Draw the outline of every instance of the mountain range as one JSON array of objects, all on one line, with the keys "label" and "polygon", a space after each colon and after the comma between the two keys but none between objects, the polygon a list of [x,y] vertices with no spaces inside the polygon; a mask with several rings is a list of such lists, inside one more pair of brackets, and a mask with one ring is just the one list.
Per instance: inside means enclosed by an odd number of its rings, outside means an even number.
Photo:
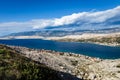
[{"label": "mountain range", "polygon": [[110,28],[95,30],[70,30],[72,31],[68,30],[69,31],[65,30],[51,30],[47,29],[32,31],[25,32],[13,33],[2,37],[15,36],[36,36],[49,37],[59,37],[71,35],[80,35],[86,33],[101,33],[99,34],[111,33],[120,32],[120,28],[118,27],[114,28]]}]

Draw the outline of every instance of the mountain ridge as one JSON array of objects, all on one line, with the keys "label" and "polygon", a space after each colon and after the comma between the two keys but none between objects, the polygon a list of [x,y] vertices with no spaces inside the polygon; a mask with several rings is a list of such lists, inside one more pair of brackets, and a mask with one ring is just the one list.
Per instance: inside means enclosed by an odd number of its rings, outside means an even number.
[{"label": "mountain ridge", "polygon": [[116,28],[109,28],[97,30],[74,30],[70,31],[62,30],[50,30],[48,29],[42,30],[30,31],[26,32],[12,33],[8,35],[2,37],[13,36],[36,36],[49,37],[60,37],[70,35],[80,35],[86,33],[103,33],[101,34],[105,33],[109,33],[120,32],[120,28],[118,27]]}]

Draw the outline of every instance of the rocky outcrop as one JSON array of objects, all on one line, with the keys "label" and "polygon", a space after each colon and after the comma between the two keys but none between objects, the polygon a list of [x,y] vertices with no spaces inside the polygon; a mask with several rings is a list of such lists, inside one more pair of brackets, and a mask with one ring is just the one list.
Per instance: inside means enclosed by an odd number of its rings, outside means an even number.
[{"label": "rocky outcrop", "polygon": [[87,64],[82,65],[78,64],[78,66],[76,66],[75,70],[74,68],[74,72],[76,75],[83,75],[79,77],[79,76],[77,77],[81,78],[84,77],[82,78],[89,80],[87,79],[92,80],[120,80],[120,75],[119,70],[120,72],[120,67],[116,67],[119,65],[120,65],[120,60],[119,59],[117,60],[104,60],[99,62],[95,62]]}]

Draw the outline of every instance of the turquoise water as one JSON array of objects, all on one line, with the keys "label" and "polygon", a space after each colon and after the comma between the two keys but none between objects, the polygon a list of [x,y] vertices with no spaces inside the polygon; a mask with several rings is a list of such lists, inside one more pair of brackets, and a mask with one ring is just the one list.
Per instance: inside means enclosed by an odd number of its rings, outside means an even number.
[{"label": "turquoise water", "polygon": [[87,43],[70,42],[60,42],[47,40],[33,39],[14,39],[12,40],[0,40],[0,44],[4,44],[17,46],[21,46],[30,48],[39,49],[43,49],[52,50],[64,52],[72,52],[78,54],[88,55],[89,56],[102,58],[107,59],[115,59],[120,58],[120,47],[113,47],[100,45]]}]

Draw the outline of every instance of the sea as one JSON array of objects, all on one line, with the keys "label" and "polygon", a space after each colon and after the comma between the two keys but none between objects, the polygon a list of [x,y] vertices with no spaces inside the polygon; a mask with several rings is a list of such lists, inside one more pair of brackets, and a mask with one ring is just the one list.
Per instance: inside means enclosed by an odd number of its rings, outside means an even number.
[{"label": "sea", "polygon": [[93,57],[104,59],[116,59],[120,58],[120,46],[115,46],[117,47],[113,46],[114,47],[110,46],[107,46],[95,44],[89,43],[73,42],[62,42],[49,40],[35,39],[10,39],[8,40],[0,40],[0,44],[11,45],[15,46],[19,46],[31,48],[36,49],[42,49],[51,50],[63,52],[68,52],[78,54],[80,54]]}]

